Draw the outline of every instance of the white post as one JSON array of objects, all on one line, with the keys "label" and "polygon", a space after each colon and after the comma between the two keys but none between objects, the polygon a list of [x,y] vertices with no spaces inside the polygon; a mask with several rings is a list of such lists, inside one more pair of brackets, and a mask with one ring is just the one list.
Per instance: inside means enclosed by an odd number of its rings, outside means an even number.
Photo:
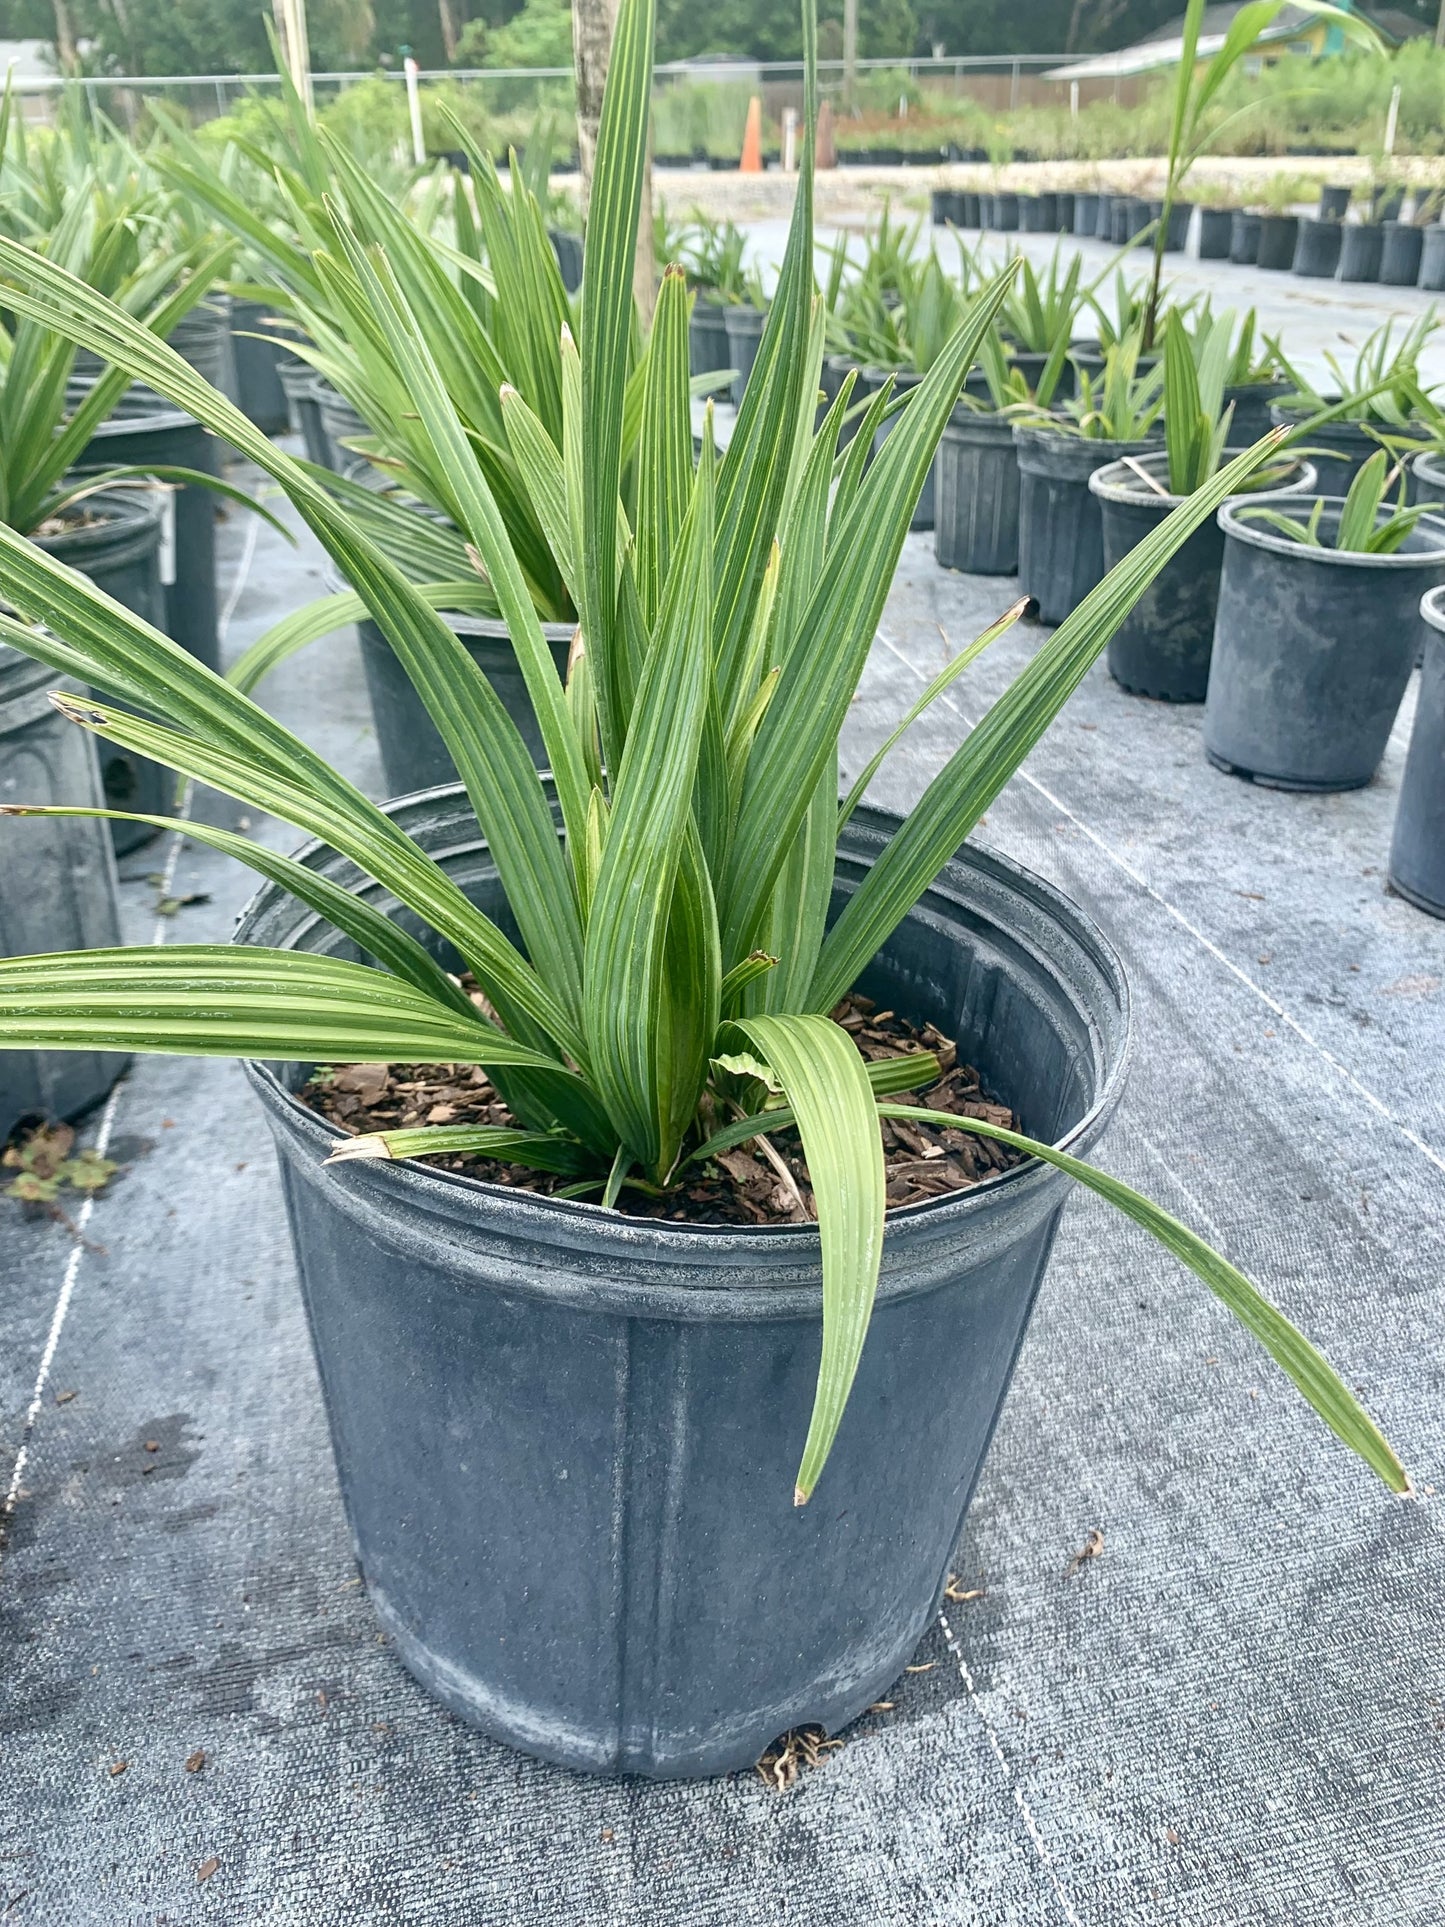
[{"label": "white post", "polygon": [[282,36],[285,54],[293,84],[310,112],[315,111],[310,67],[309,40],[305,0],[282,0],[286,32]]},{"label": "white post", "polygon": [[1080,100],[1080,82],[1074,78],[1070,83],[1070,112],[1071,118],[1077,119],[1079,114]]},{"label": "white post", "polygon": [[1383,143],[1383,152],[1388,156],[1393,154],[1396,135],[1398,115],[1401,97],[1401,86],[1397,83],[1392,90],[1388,111]]},{"label": "white post", "polygon": [[799,118],[797,110],[790,107],[784,110],[782,132],[782,170],[786,175],[797,171],[797,134]]},{"label": "white post", "polygon": [[413,56],[407,56],[404,62],[404,69],[410,119],[414,162],[419,166],[425,165],[426,157],[418,79],[419,73],[418,63]]}]

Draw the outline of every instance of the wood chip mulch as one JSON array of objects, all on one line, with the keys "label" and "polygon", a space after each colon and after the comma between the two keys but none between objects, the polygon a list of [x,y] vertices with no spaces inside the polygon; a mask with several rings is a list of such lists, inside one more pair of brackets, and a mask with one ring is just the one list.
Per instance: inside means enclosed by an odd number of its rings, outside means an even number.
[{"label": "wood chip mulch", "polygon": [[[365,1133],[427,1125],[478,1124],[512,1126],[516,1121],[482,1069],[469,1066],[359,1064],[320,1067],[299,1093],[301,1100],[348,1133]],[[624,1185],[617,1206],[628,1214],[696,1223],[745,1226],[808,1222],[816,1215],[799,1134],[787,1129],[769,1134],[768,1140],[787,1178],[755,1139],[687,1168],[685,1178],[660,1197]],[[889,1211],[967,1188],[1024,1161],[1022,1152],[964,1131],[901,1120],[882,1121]],[[1013,1111],[985,1093],[977,1070],[958,1061],[955,1046],[930,1025],[919,1027],[854,992],[832,1014],[868,1061],[927,1049],[938,1055],[944,1074],[931,1086],[903,1094],[897,1100],[1017,1129]],[[428,1164],[492,1183],[549,1195],[572,1181],[497,1160],[465,1155],[428,1158]]]}]

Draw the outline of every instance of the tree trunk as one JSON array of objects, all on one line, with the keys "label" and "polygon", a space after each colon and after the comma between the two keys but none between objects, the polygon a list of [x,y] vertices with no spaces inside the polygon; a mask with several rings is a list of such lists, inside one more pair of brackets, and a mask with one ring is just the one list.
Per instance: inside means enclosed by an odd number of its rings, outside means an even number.
[{"label": "tree trunk", "polygon": [[[583,215],[587,213],[611,41],[616,19],[617,0],[572,0],[573,33],[577,96],[578,144],[582,175]],[[644,172],[632,285],[644,325],[650,325],[655,297],[652,228],[652,190],[650,144]]]},{"label": "tree trunk", "polygon": [[451,8],[448,0],[438,0],[439,21],[445,57],[449,65],[455,62],[458,35]]},{"label": "tree trunk", "polygon": [[77,54],[74,33],[67,0],[54,0],[54,13],[56,36],[57,63],[62,73],[72,73],[76,70]]}]

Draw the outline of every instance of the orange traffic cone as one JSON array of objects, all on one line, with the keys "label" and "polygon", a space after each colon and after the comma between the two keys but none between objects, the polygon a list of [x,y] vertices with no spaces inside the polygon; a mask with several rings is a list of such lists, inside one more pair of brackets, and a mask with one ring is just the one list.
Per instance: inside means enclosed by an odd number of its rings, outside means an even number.
[{"label": "orange traffic cone", "polygon": [[761,97],[753,96],[750,101],[739,167],[741,173],[759,173],[764,172],[761,143]]}]

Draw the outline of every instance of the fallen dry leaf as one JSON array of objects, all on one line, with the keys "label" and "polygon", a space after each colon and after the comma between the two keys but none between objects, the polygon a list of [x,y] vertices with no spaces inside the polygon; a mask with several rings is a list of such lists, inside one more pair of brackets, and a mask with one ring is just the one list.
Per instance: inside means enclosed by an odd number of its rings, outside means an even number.
[{"label": "fallen dry leaf", "polygon": [[197,1884],[201,1884],[209,1880],[219,1869],[220,1863],[218,1857],[210,1856],[199,1865],[196,1874]]},{"label": "fallen dry leaf", "polygon": [[187,1758],[184,1764],[186,1772],[193,1774],[202,1770],[206,1763],[206,1753],[198,1747]]},{"label": "fallen dry leaf", "polygon": [[1074,1555],[1069,1564],[1066,1576],[1073,1576],[1080,1571],[1087,1562],[1100,1556],[1104,1549],[1104,1537],[1100,1529],[1094,1528],[1089,1531],[1084,1547]]}]

